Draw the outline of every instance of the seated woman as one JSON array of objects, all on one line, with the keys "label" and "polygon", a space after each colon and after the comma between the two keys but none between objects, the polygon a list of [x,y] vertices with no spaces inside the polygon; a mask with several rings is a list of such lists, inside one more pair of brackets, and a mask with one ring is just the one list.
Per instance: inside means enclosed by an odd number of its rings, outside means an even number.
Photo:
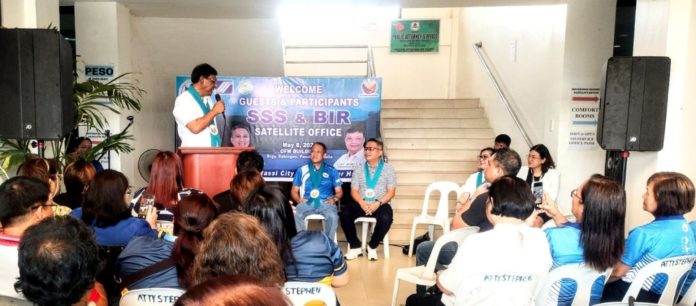
[{"label": "seated woman", "polygon": [[[538,144],[531,147],[527,156],[527,160],[528,166],[521,167],[517,176],[526,181],[534,194],[536,204],[540,204],[543,200],[543,196],[550,197],[551,201],[556,202],[560,186],[560,172],[555,169],[556,165],[547,147],[542,144]],[[535,227],[541,227],[545,222],[550,220],[549,216],[543,213],[538,215],[537,219],[534,224]]]},{"label": "seated woman", "polygon": [[[118,257],[119,272],[123,282],[122,286],[130,290],[149,288],[188,288],[190,284],[191,267],[196,254],[196,250],[201,240],[200,234],[218,215],[215,205],[206,194],[194,194],[182,199],[174,209],[174,232],[176,236],[164,234],[162,238],[147,236],[142,236],[132,239]],[[144,275],[135,275],[142,270],[156,264],[160,265],[158,269]],[[166,266],[158,263],[167,260]]]},{"label": "seated woman", "polygon": [[[54,198],[60,190],[60,180],[57,169],[55,160],[50,160],[39,157],[31,157],[18,167],[18,175],[36,178],[47,183],[49,187],[49,202],[54,203]],[[67,215],[71,212],[71,208],[63,205],[54,205],[52,207],[55,214],[60,216]]]},{"label": "seated woman", "polygon": [[[447,269],[438,274],[436,281],[443,294],[441,300],[429,301],[434,305],[533,305],[535,289],[548,273],[551,262],[548,243],[542,231],[529,226],[534,210],[532,193],[525,182],[518,177],[504,176],[493,182],[489,189],[490,196],[487,206],[487,215],[494,228],[488,231],[469,236],[458,249],[457,253]],[[422,305],[410,297],[406,305]]]},{"label": "seated woman", "polygon": [[292,306],[292,304],[282,292],[280,288],[264,286],[262,282],[257,279],[241,276],[221,276],[207,281],[187,290],[185,294],[178,298],[175,306],[223,305],[228,306],[242,306],[253,305],[276,306]]},{"label": "seated woman", "polygon": [[494,149],[490,147],[486,147],[481,150],[477,158],[478,162],[477,171],[469,176],[466,181],[462,186],[460,190],[463,193],[459,200],[463,202],[476,192],[474,191],[485,182],[485,179],[483,171],[487,163],[488,158],[493,155]]},{"label": "seated woman", "polygon": [[[93,144],[91,139],[87,137],[79,137],[73,139],[69,142],[66,150],[66,154],[71,161],[83,160],[87,159],[90,152],[92,148]],[[102,164],[97,160],[88,160],[89,163],[92,164],[96,171],[100,172],[104,170]]]},{"label": "seated woman", "polygon": [[264,185],[264,179],[258,171],[254,170],[244,170],[235,175],[230,182],[230,189],[218,194],[213,197],[214,202],[218,205],[218,209],[221,214],[230,211],[242,211],[242,203],[250,192]]},{"label": "seated woman", "polygon": [[[630,231],[625,243],[625,253],[619,262],[615,264],[609,282],[605,287],[602,298],[602,302],[618,301],[622,300],[632,281],[644,266],[654,261],[672,257],[696,254],[696,243],[694,243],[694,233],[683,215],[693,210],[695,195],[694,186],[690,179],[681,173],[669,172],[658,172],[648,178],[646,191],[643,197],[643,209],[654,216],[655,220],[647,224],[635,228]],[[644,284],[637,298],[640,302],[658,302],[665,285],[664,275],[659,275],[650,283]]]},{"label": "seated woman", "polygon": [[294,217],[286,215],[285,204],[287,200],[280,190],[271,186],[265,186],[256,192],[252,193],[244,207],[245,213],[257,217],[272,237],[275,242],[285,266],[285,271],[288,281],[319,282],[336,287],[345,286],[349,280],[349,274],[341,251],[337,244],[323,232],[313,231],[301,231],[291,238],[286,229],[287,220]]},{"label": "seated woman", "polygon": [[64,173],[64,182],[67,192],[59,194],[53,199],[55,203],[74,209],[81,206],[84,192],[96,173],[96,170],[92,164],[83,160],[78,160],[66,166]]},{"label": "seated woman", "polygon": [[97,244],[104,246],[124,246],[133,238],[139,236],[147,236],[156,237],[155,225],[156,215],[153,210],[147,215],[146,219],[132,217],[128,208],[128,201],[130,193],[127,177],[117,171],[108,169],[96,174],[87,191],[82,207],[72,211],[71,215],[82,220],[94,230]]},{"label": "seated woman", "polygon": [[180,200],[188,195],[201,192],[197,190],[183,187],[183,172],[181,159],[174,152],[168,151],[162,151],[157,154],[152,164],[150,178],[147,186],[136,191],[131,202],[132,214],[135,217],[139,208],[140,197],[144,194],[154,195],[155,199],[155,207],[157,207],[158,221],[173,221],[173,209]]},{"label": "seated woman", "polygon": [[203,237],[194,261],[190,284],[194,286],[218,277],[238,275],[252,277],[260,280],[264,286],[270,286],[281,287],[284,283],[283,265],[277,248],[271,237],[255,217],[236,212],[229,212],[218,216],[203,232]]},{"label": "seated woman", "polygon": [[49,185],[45,182],[33,177],[16,176],[0,184],[0,225],[0,261],[0,296],[6,296],[14,298],[25,299],[15,291],[14,284],[19,276],[18,259],[18,245],[26,229],[32,225],[36,224],[45,218],[53,216],[52,205],[49,201]]},{"label": "seated woman", "polygon": [[[552,269],[562,265],[578,263],[583,263],[587,266],[599,272],[603,272],[618,262],[624,250],[624,228],[626,205],[625,191],[618,183],[607,177],[595,174],[571,192],[572,202],[572,212],[576,219],[576,223],[569,222],[559,211],[556,205],[548,196],[541,207],[555,222],[558,227],[550,228],[545,231],[550,247],[553,264]],[[546,305],[571,305],[574,297],[577,286],[575,282],[563,280],[560,284],[553,284],[558,287],[559,296],[548,296]],[[595,304],[600,302],[605,282],[604,278],[598,278],[592,288],[590,304]]]}]

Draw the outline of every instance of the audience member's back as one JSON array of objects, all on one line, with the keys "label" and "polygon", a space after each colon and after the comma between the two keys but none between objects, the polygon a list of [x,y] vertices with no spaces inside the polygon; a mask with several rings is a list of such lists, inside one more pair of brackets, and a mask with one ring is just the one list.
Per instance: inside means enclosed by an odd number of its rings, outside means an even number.
[{"label": "audience member's back", "polygon": [[81,221],[68,217],[56,217],[46,219],[39,223],[28,228],[19,245],[19,263],[20,276],[15,285],[16,289],[22,292],[27,299],[41,306],[98,305],[106,305],[106,294],[100,286],[95,287],[95,276],[99,267],[99,262],[97,246],[90,229]]},{"label": "audience member's back", "polygon": [[492,230],[470,236],[459,249],[450,266],[440,275],[439,282],[445,289],[452,292],[453,296],[443,295],[442,302],[448,305],[531,305],[537,288],[548,272],[551,262],[548,244],[544,234],[541,230],[529,227],[525,221],[533,212],[533,198],[530,190],[523,180],[509,175],[495,181],[491,186],[489,191],[491,199],[488,204],[489,218],[494,225]]},{"label": "audience member's back", "polygon": [[[174,210],[174,232],[176,236],[166,234],[159,238],[148,236],[140,236],[132,239],[120,255],[118,261],[120,269],[119,273],[123,281],[122,285],[129,290],[148,288],[188,288],[191,280],[190,276],[192,263],[197,253],[197,248],[202,238],[201,233],[217,216],[216,208],[210,198],[204,194],[193,194],[181,200]],[[145,275],[132,276],[149,267],[159,265],[161,261],[166,261],[167,265]]]},{"label": "audience member's back", "polygon": [[220,216],[203,231],[203,239],[194,260],[191,284],[196,285],[217,277],[227,275],[240,275],[260,279],[265,286],[282,286],[284,279],[283,266],[277,249],[270,236],[256,218],[241,213],[229,212]]}]

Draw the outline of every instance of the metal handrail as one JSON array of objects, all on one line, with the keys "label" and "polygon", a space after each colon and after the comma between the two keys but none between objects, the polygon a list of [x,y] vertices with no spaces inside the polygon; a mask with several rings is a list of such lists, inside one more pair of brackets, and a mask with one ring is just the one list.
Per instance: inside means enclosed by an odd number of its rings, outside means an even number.
[{"label": "metal handrail", "polygon": [[376,73],[374,65],[374,59],[371,45],[287,45],[284,50],[291,49],[361,49],[363,48],[367,50],[365,60],[299,60],[285,61],[286,64],[353,64],[366,63],[366,77],[375,77]]},{"label": "metal handrail", "polygon": [[520,132],[525,141],[531,149],[533,145],[532,141],[511,105],[508,99],[498,81],[493,72],[486,61],[481,53],[482,46],[482,42],[478,42],[474,44],[474,49],[484,68],[488,75],[491,79],[493,83],[497,93],[500,98],[513,119],[513,122]]}]

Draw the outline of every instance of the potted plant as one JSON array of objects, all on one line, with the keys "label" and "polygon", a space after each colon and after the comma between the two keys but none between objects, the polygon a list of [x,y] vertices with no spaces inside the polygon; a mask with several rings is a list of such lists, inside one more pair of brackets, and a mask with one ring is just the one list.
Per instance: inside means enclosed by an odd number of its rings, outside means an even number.
[{"label": "potted plant", "polygon": [[[59,140],[46,140],[46,148],[52,153],[51,157],[56,160],[60,173],[66,164],[72,161],[65,151],[70,141],[78,131],[78,127],[82,126],[88,130],[95,130],[102,134],[106,127],[106,114],[110,113],[119,114],[124,110],[140,111],[141,107],[140,100],[145,91],[129,80],[130,72],[119,76],[108,82],[104,83],[94,80],[88,80],[81,82],[73,81],[74,125],[72,131]],[[6,170],[17,166],[26,160],[30,155],[31,140],[19,140],[0,137],[0,166]],[[128,132],[112,135],[92,148],[83,158],[87,160],[95,159],[110,150],[117,154],[133,152],[133,148],[129,142],[134,139]]]}]

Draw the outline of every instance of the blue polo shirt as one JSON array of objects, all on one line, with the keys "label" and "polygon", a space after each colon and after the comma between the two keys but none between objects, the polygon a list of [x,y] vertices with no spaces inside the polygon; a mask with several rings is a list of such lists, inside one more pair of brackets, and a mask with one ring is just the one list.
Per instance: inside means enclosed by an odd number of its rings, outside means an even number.
[{"label": "blue polo shirt", "polygon": [[[580,238],[581,234],[580,225],[577,223],[568,222],[559,227],[551,228],[545,230],[546,235],[549,242],[550,249],[553,262],[551,270],[563,265],[570,264],[584,263],[584,250],[582,246]],[[564,279],[552,285],[554,288],[553,292],[558,292],[558,295],[553,305],[571,305],[577,289],[577,283],[571,279]],[[604,287],[605,276],[601,276],[594,281],[591,291],[590,306],[600,302]],[[549,299],[554,299],[554,297],[546,297]]]},{"label": "blue polo shirt", "polygon": [[[696,262],[692,267],[692,269],[683,286],[681,291],[680,296],[684,295],[691,286],[693,283],[694,279],[696,279]],[[692,231],[696,234],[696,221],[693,221],[689,223],[689,225]]]},{"label": "blue polo shirt", "polygon": [[[696,245],[694,242],[694,232],[682,215],[676,215],[672,216],[665,216],[656,218],[653,222],[635,228],[631,230],[626,241],[626,249],[621,261],[624,264],[631,267],[622,280],[626,282],[631,283],[635,278],[638,272],[646,265],[654,261],[673,257],[696,254]],[[659,273],[656,277],[652,277],[647,280],[643,286],[643,290],[648,290],[656,294],[661,294],[666,284],[667,280],[666,276]]]},{"label": "blue polo shirt", "polygon": [[[318,189],[320,193],[319,197],[321,200],[333,197],[334,195],[334,188],[343,186],[338,172],[335,168],[325,163],[324,164],[324,169],[321,178],[320,184]],[[310,194],[311,190],[315,189],[311,178],[309,164],[305,164],[297,169],[294,176],[293,185],[300,187],[300,195],[306,199],[311,199]]]},{"label": "blue polo shirt", "polygon": [[315,282],[321,282],[327,285],[331,285],[332,276],[338,276],[347,272],[347,265],[344,259],[342,252],[336,243],[322,232],[314,231],[302,231],[292,238],[291,243],[294,261],[288,262],[285,269],[288,281]]}]

